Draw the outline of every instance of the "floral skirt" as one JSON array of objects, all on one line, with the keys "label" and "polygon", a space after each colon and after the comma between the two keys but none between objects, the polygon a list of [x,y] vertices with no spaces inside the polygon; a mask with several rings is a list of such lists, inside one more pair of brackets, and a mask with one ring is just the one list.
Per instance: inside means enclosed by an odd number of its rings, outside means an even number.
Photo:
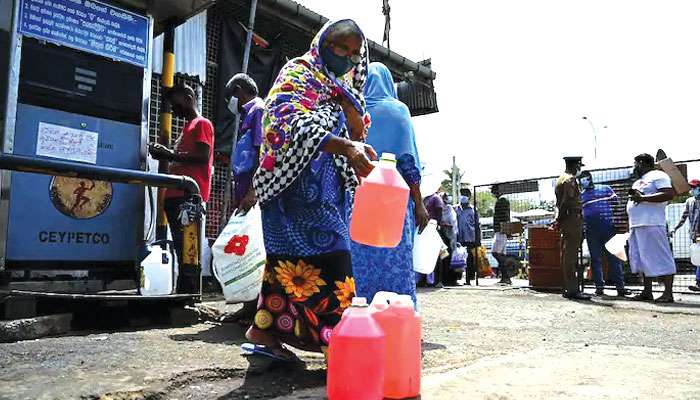
[{"label": "floral skirt", "polygon": [[262,288],[254,321],[255,328],[274,334],[281,342],[308,351],[325,352],[328,345],[332,330],[339,321],[344,310],[349,307],[355,294],[355,283],[353,278],[349,252],[336,252],[317,256],[303,257],[279,256],[268,256]]}]

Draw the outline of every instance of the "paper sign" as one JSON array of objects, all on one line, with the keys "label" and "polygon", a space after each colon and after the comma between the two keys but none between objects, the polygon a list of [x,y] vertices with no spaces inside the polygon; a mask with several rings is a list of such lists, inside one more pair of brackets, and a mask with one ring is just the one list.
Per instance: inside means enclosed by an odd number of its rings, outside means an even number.
[{"label": "paper sign", "polygon": [[96,164],[98,141],[98,133],[96,132],[71,128],[63,126],[40,122],[38,130],[36,154],[42,156],[89,163]]}]

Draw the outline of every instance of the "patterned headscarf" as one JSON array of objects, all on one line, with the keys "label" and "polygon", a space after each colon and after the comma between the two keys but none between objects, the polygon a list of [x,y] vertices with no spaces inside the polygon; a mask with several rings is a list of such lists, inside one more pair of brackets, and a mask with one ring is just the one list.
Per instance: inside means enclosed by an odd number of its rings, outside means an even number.
[{"label": "patterned headscarf", "polygon": [[[312,42],[310,49],[305,55],[289,61],[281,70],[265,102],[265,112],[263,120],[264,141],[261,147],[261,159],[260,166],[255,175],[254,184],[257,199],[262,205],[277,196],[291,185],[318,152],[328,135],[332,134],[344,138],[349,138],[349,133],[345,125],[345,115],[335,99],[338,95],[346,97],[364,117],[365,124],[369,126],[369,117],[365,110],[365,101],[363,95],[368,63],[368,49],[364,35],[360,52],[361,62],[341,77],[337,77],[325,67],[321,54],[321,46],[330,27],[337,23],[352,20],[342,20],[328,23],[321,29]],[[345,156],[334,155],[334,161],[344,181],[345,189],[352,191],[360,182]]]}]

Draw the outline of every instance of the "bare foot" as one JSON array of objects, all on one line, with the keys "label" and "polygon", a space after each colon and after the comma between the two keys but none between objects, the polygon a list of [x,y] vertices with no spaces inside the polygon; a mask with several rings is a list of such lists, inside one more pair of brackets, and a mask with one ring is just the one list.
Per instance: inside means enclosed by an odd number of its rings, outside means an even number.
[{"label": "bare foot", "polygon": [[246,338],[255,344],[264,346],[272,353],[281,358],[291,361],[298,359],[295,353],[285,348],[276,337],[266,332],[251,326],[246,333]]},{"label": "bare foot", "polygon": [[279,340],[272,335],[253,326],[251,326],[246,333],[246,338],[255,344],[262,345],[269,347],[273,347],[280,346]]}]

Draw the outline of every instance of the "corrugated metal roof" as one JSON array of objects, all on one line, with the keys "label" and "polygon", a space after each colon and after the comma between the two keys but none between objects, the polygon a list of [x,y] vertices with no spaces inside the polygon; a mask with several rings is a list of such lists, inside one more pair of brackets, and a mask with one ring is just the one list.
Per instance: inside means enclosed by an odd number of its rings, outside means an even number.
[{"label": "corrugated metal roof", "polygon": [[[204,11],[188,20],[184,23],[175,29],[175,63],[177,73],[198,77],[198,78],[203,85],[206,79],[207,47],[206,29],[207,25],[207,12]],[[161,74],[162,68],[163,35],[159,35],[154,41],[152,54],[153,72]]]},{"label": "corrugated metal roof", "polygon": [[165,29],[166,23],[174,23],[178,24],[199,13],[214,4],[215,0],[118,0],[112,0],[116,5],[125,7],[134,11],[144,12],[150,15],[154,18],[154,34],[158,35]]}]

